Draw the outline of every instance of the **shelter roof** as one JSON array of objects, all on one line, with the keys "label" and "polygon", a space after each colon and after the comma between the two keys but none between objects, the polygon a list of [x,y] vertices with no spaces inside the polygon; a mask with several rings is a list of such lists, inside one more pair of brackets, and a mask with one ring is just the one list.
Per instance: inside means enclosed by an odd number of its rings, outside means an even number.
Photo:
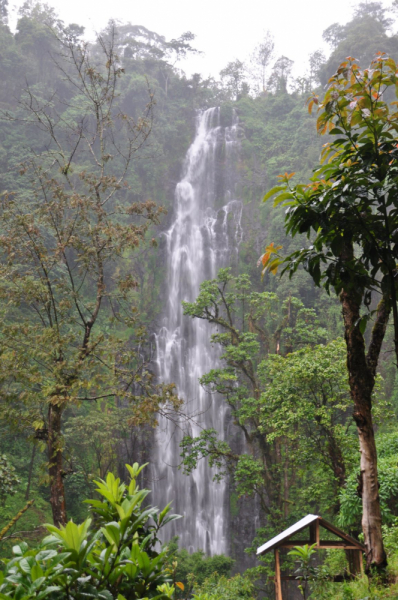
[{"label": "shelter roof", "polygon": [[[342,548],[348,542],[350,546],[354,546],[362,550],[365,548],[356,540],[325,520],[321,516],[309,514],[305,517],[270,540],[257,549],[257,555],[263,554],[278,546],[283,546],[286,541],[292,536],[307,527],[317,522],[326,529],[343,540],[345,541],[341,543]],[[297,545],[302,545],[302,542],[297,541]]]}]

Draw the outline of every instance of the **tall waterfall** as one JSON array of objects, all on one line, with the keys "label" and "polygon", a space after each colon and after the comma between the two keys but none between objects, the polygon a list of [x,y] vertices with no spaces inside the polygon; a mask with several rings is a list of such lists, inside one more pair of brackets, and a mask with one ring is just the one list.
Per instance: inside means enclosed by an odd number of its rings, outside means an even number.
[{"label": "tall waterfall", "polygon": [[205,373],[216,366],[218,359],[217,351],[210,343],[210,337],[214,330],[206,321],[183,316],[181,301],[195,301],[201,281],[215,277],[219,268],[229,264],[238,247],[241,235],[241,221],[242,203],[234,198],[234,183],[236,179],[236,161],[238,149],[238,126],[236,118],[232,115],[232,124],[226,128],[220,124],[220,108],[210,108],[197,117],[196,136],[186,155],[182,180],[176,185],[173,224],[165,234],[167,267],[163,325],[156,337],[159,380],[176,383],[178,395],[185,400],[184,409],[189,418],[182,419],[176,424],[162,418],[159,425],[153,459],[154,469],[154,502],[160,507],[172,501],[173,511],[185,517],[168,526],[168,537],[178,535],[182,546],[192,550],[202,549],[209,554],[228,552],[227,519],[228,513],[227,482],[213,483],[214,472],[204,460],[200,461],[196,470],[188,476],[178,469],[181,451],[179,445],[184,434],[196,436],[205,428],[215,428],[223,438],[226,415],[226,409],[221,399],[206,392],[197,381]]}]

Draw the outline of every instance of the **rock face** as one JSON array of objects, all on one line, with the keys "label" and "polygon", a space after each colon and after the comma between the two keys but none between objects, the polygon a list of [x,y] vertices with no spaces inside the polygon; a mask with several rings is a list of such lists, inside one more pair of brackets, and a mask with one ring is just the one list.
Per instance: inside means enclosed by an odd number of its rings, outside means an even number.
[{"label": "rock face", "polygon": [[180,441],[186,433],[196,437],[203,429],[214,428],[223,439],[228,423],[228,412],[221,398],[206,392],[199,384],[199,378],[217,365],[218,353],[209,341],[214,329],[207,322],[183,316],[182,301],[195,301],[201,281],[215,277],[219,268],[235,263],[241,237],[241,222],[242,204],[235,196],[237,178],[236,169],[239,147],[237,118],[232,114],[229,124],[221,123],[220,108],[211,108],[198,115],[195,139],[187,152],[181,181],[176,185],[173,222],[169,230],[164,232],[165,244],[166,279],[163,322],[156,336],[156,357],[159,380],[176,383],[178,393],[185,401],[186,417],[160,420],[152,455],[154,504],[161,506],[172,501],[173,511],[185,517],[169,525],[169,536],[179,535],[180,545],[192,551],[202,549],[209,554],[230,553],[231,537],[229,524],[230,506],[228,481],[213,482],[214,472],[203,460],[189,477],[177,468],[180,462]]}]

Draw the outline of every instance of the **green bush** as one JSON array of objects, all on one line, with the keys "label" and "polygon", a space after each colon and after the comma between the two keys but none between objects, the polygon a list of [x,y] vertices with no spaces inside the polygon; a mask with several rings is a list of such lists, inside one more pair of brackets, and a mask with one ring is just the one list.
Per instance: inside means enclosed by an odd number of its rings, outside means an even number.
[{"label": "green bush", "polygon": [[220,577],[218,573],[215,573],[206,580],[199,588],[194,591],[196,592],[193,596],[193,600],[254,600],[255,596],[255,589],[253,584],[247,576],[241,575],[237,575],[229,579],[224,576]]},{"label": "green bush", "polygon": [[[398,470],[397,466],[398,458],[398,432],[390,432],[377,435],[376,441],[378,453],[378,474],[380,486],[380,499],[383,523],[391,526],[398,515]],[[355,532],[361,530],[362,502],[358,492],[358,486],[359,470],[357,469],[351,473],[347,479],[346,487],[341,490],[340,495],[340,503],[341,507],[339,516],[338,523],[341,528]]]},{"label": "green bush", "polygon": [[217,573],[219,577],[225,576],[227,578],[231,576],[231,569],[236,561],[230,557],[223,555],[206,556],[202,550],[190,553],[185,548],[179,549],[177,542],[178,538],[175,538],[167,544],[169,559],[169,566],[170,570],[173,574],[173,579],[183,583],[184,587],[184,591],[176,589],[176,597],[186,598],[186,592],[203,584],[206,579]]},{"label": "green bush", "polygon": [[131,600],[148,598],[160,600],[170,598],[175,588],[169,585],[170,579],[165,566],[166,552],[157,552],[155,548],[159,543],[159,529],[179,516],[169,514],[170,504],[161,511],[151,507],[143,509],[142,504],[150,490],[138,489],[136,479],[142,468],[136,463],[132,466],[126,465],[131,476],[129,486],[122,483],[110,472],[104,480],[95,481],[100,500],[86,500],[89,505],[92,516],[79,525],[70,520],[65,527],[46,526],[51,535],[45,538],[38,548],[30,549],[25,542],[13,547],[13,559],[4,560],[5,568],[0,574],[0,599],[13,598],[17,600],[43,599],[54,600],[81,600],[85,599],[118,600]]}]

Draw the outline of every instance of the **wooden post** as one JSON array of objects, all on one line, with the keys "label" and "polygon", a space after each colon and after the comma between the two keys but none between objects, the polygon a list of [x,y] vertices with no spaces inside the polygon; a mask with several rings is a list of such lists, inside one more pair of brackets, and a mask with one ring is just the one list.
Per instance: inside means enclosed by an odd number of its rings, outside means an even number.
[{"label": "wooden post", "polygon": [[317,548],[321,547],[320,546],[320,526],[319,519],[317,519],[316,524],[316,540]]},{"label": "wooden post", "polygon": [[316,521],[315,523],[311,523],[309,527],[310,536],[309,537],[309,542],[311,545],[315,543],[316,543]]},{"label": "wooden post", "polygon": [[348,559],[349,565],[350,574],[354,576],[360,575],[363,571],[363,563],[362,556],[363,552],[359,549],[349,549],[351,550],[346,550],[346,554]]},{"label": "wooden post", "polygon": [[282,595],[281,578],[280,567],[279,552],[278,548],[274,548],[275,560],[275,596],[276,600],[283,600]]}]

